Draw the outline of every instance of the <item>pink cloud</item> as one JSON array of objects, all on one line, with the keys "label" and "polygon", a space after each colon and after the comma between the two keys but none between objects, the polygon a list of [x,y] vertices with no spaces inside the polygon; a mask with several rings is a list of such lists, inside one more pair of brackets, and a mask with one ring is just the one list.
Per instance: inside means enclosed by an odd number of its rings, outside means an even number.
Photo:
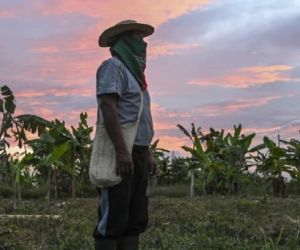
[{"label": "pink cloud", "polygon": [[33,114],[37,115],[41,117],[42,117],[47,120],[52,120],[55,116],[57,119],[57,112],[49,108],[43,107],[39,106],[41,107],[36,106],[33,111],[35,112]]},{"label": "pink cloud", "polygon": [[156,58],[161,56],[172,55],[180,53],[187,50],[195,49],[200,47],[200,45],[196,43],[192,44],[184,44],[166,43],[162,43],[158,41],[154,41],[149,48],[149,57],[152,58]]},{"label": "pink cloud", "polygon": [[288,65],[272,65],[270,66],[259,66],[247,67],[240,69],[240,71],[245,72],[261,73],[262,72],[274,72],[287,71],[293,69],[293,67]]},{"label": "pink cloud", "polygon": [[26,90],[20,91],[16,89],[14,92],[14,94],[18,100],[19,97],[40,97],[45,95],[46,93],[44,91],[34,90]]},{"label": "pink cloud", "polygon": [[33,48],[29,50],[36,52],[49,53],[54,53],[59,51],[59,48],[56,46],[52,45],[52,47],[50,44],[49,46],[39,47]]},{"label": "pink cloud", "polygon": [[95,94],[95,90],[90,88],[80,89],[82,88],[73,88],[75,89],[70,89],[62,90],[64,89],[52,90],[53,91],[49,92],[55,96],[68,96],[72,95],[85,96],[94,96]]},{"label": "pink cloud", "polygon": [[[73,52],[73,55],[67,51],[65,52],[63,51],[59,53],[45,52],[47,53],[41,52],[42,54],[39,59],[39,63],[36,68],[29,71],[22,71],[22,74],[17,77],[24,79],[35,79],[41,81],[49,81],[60,84],[61,86],[75,88],[73,87],[77,86],[79,91],[86,92],[82,87],[88,85],[86,84],[92,80],[95,80],[96,71],[98,66],[102,62],[95,55],[93,59],[89,56],[82,56]],[[76,59],[69,58],[76,56]]]},{"label": "pink cloud", "polygon": [[277,142],[278,138],[278,135],[280,135],[280,138],[286,140],[291,140],[289,139],[300,137],[299,134],[300,127],[299,124],[297,125],[292,125],[288,127],[279,126],[263,127],[258,128],[260,127],[254,128],[256,127],[248,128],[244,128],[243,131],[244,134],[252,133],[256,133],[256,136],[253,142],[253,145],[256,145],[262,143],[262,139],[265,135],[269,137],[276,142]]},{"label": "pink cloud", "polygon": [[152,117],[153,115],[154,127],[155,131],[160,132],[158,131],[168,130],[176,128],[177,123],[183,120],[185,120],[191,118],[191,113],[189,112],[180,112],[170,111],[156,103],[152,103],[151,107]]},{"label": "pink cloud", "polygon": [[162,116],[166,116],[167,110],[163,107],[159,105],[156,103],[152,103],[151,106],[151,111],[154,122],[154,126],[155,130],[156,131],[173,128],[175,125],[170,121],[166,121],[161,119]]},{"label": "pink cloud", "polygon": [[[85,112],[88,114],[88,121],[90,125],[91,126],[92,126],[96,123],[97,113],[97,109],[95,106],[94,108],[90,108],[85,110],[80,109],[76,109],[69,112],[68,113],[68,119],[72,120],[72,123],[69,124],[72,124],[73,126],[77,126],[80,117],[80,113]],[[64,115],[66,115],[65,113]]]},{"label": "pink cloud", "polygon": [[282,98],[283,97],[277,96],[270,96],[272,97],[256,98],[248,99],[244,100],[240,99],[233,102],[219,105],[206,105],[202,107],[196,110],[208,117],[212,117],[226,114],[239,111],[245,109],[246,109],[263,106],[272,101],[275,100]]},{"label": "pink cloud", "polygon": [[13,11],[7,10],[0,10],[0,18],[6,19],[4,18],[10,18],[15,16],[15,13]]},{"label": "pink cloud", "polygon": [[[52,36],[48,37],[43,40],[33,41],[28,50],[34,54],[37,65],[29,70],[22,65],[19,74],[14,76],[14,80],[18,81],[34,79],[37,81],[51,81],[66,87],[73,86],[77,86],[80,88],[92,80],[94,81],[97,68],[105,58],[109,57],[109,53],[107,49],[100,49],[97,43],[98,37],[103,29],[123,19],[128,19],[128,17],[150,23],[157,27],[163,22],[199,8],[211,2],[207,0],[198,1],[192,0],[186,0],[182,1],[176,0],[171,4],[164,2],[155,3],[147,1],[141,1],[135,0],[129,4],[114,0],[104,1],[87,1],[83,2],[78,0],[73,1],[69,0],[60,0],[36,5],[37,13],[47,15],[62,15],[70,13],[79,13],[91,17],[95,19],[94,23],[88,29],[82,30],[63,36]],[[156,58],[160,56],[177,54],[190,49],[198,48],[199,44],[180,44],[149,41],[149,58]],[[85,96],[90,95],[91,91],[86,91]],[[57,91],[55,95],[61,95]],[[62,95],[67,92],[61,92]],[[118,5],[118,8],[113,7]]]},{"label": "pink cloud", "polygon": [[[157,139],[159,139],[159,143],[158,146],[162,148],[164,148],[170,151],[174,151],[178,152],[182,155],[186,155],[186,153],[181,147],[185,145],[189,145],[191,144],[189,140],[183,136],[177,136],[179,137],[173,136],[162,136]],[[152,140],[155,141],[155,140],[156,139]]]},{"label": "pink cloud", "polygon": [[[53,119],[58,119],[61,121],[66,121],[66,126],[70,127],[72,125],[76,127],[78,125],[80,118],[80,113],[85,112],[88,114],[88,122],[90,126],[94,126],[96,122],[97,114],[97,108],[91,108],[83,110],[81,109],[73,109],[69,111],[65,111],[53,110],[49,108],[39,106],[35,106],[32,113],[50,121],[55,120]],[[18,115],[26,113],[26,110],[24,113],[23,110],[19,110],[17,114]]]},{"label": "pink cloud", "polygon": [[107,25],[114,24],[120,20],[125,19],[135,19],[150,23],[157,27],[160,24],[189,12],[197,9],[209,3],[209,0],[173,0],[171,4],[167,1],[158,1],[132,0],[129,5],[128,2],[121,2],[117,0],[98,1],[90,0],[86,1],[74,0],[62,0],[60,1],[54,1],[48,4],[42,9],[42,13],[48,15],[55,15],[71,13],[78,13],[100,19],[102,24]]},{"label": "pink cloud", "polygon": [[276,133],[282,128],[279,126],[276,126],[274,127],[255,128],[243,128],[243,132],[244,134],[253,133],[266,135],[272,133]]},{"label": "pink cloud", "polygon": [[288,65],[272,65],[270,66],[257,66],[241,68],[232,74],[221,77],[216,78],[202,79],[197,79],[189,81],[188,84],[196,85],[201,86],[208,86],[217,85],[225,87],[243,88],[247,88],[251,86],[266,84],[272,83],[278,81],[284,82],[288,81],[293,80],[299,81],[299,79],[294,79],[290,77],[288,73],[294,68]]},{"label": "pink cloud", "polygon": [[[209,3],[211,0],[182,0],[184,1],[176,0],[171,3],[164,1],[160,2],[133,0],[130,4],[116,0],[100,1],[95,1],[89,0],[84,2],[77,0],[61,0],[47,3],[40,7],[40,13],[47,15],[61,15],[71,13],[80,13],[95,18],[95,22],[89,28],[70,35],[67,37],[51,37],[44,41],[39,41],[34,50],[49,53],[51,50],[57,52],[57,50],[61,52],[66,51],[79,53],[83,56],[87,54],[92,55],[98,54],[101,56],[108,56],[107,49],[99,49],[97,42],[100,33],[106,28],[124,19],[135,19],[143,22],[150,23],[156,27],[167,21],[199,8]],[[174,54],[176,50],[183,50],[200,46],[196,44],[162,44],[156,43],[151,49],[150,57],[156,57],[160,55],[170,54]]]},{"label": "pink cloud", "polygon": [[[23,90],[19,91],[17,90],[15,91],[15,95],[17,99],[21,97],[31,98],[54,95],[55,96],[69,96],[73,95],[82,96],[94,96],[95,94],[95,90],[91,88],[85,87],[87,88],[81,88],[74,86],[66,86],[63,88],[47,88],[47,90],[41,90],[35,89],[37,90]],[[32,100],[31,104],[35,103]]]}]

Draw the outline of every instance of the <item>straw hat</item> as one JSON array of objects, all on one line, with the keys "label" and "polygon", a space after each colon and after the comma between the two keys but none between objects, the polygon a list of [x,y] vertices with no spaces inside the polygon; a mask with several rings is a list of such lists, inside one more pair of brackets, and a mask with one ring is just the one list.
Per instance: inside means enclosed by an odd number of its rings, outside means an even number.
[{"label": "straw hat", "polygon": [[99,38],[99,46],[102,47],[109,47],[111,42],[113,38],[120,34],[124,32],[135,30],[141,31],[143,33],[144,37],[151,35],[154,31],[154,27],[150,25],[146,24],[140,23],[134,20],[124,20],[109,28],[103,31]]}]

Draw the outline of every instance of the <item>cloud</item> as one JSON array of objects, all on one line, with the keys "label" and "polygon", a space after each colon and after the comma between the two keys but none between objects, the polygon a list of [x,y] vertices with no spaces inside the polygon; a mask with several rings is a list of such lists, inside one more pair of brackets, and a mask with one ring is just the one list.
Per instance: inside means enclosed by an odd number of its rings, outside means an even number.
[{"label": "cloud", "polygon": [[272,96],[270,97],[257,98],[247,99],[243,99],[232,101],[233,102],[222,103],[211,105],[205,105],[199,108],[198,110],[201,114],[206,116],[207,117],[219,116],[221,115],[223,116],[228,114],[229,113],[237,112],[243,110],[248,110],[252,108],[256,108],[264,105],[278,99],[283,98],[279,96]]},{"label": "cloud", "polygon": [[187,111],[170,110],[154,102],[151,106],[151,112],[153,117],[154,123],[155,131],[174,129],[179,122],[180,121],[184,119],[185,120],[190,119],[191,117],[191,113]]},{"label": "cloud", "polygon": [[240,88],[247,88],[256,85],[269,84],[275,82],[285,82],[293,80],[299,81],[299,79],[293,79],[285,72],[290,71],[294,68],[288,65],[272,65],[270,66],[255,66],[242,68],[238,70],[233,74],[222,77],[217,78],[205,79],[197,79],[189,81],[188,84],[200,86],[205,86],[218,85],[223,87]]},{"label": "cloud", "polygon": [[263,135],[263,136],[268,134],[276,132],[274,133],[276,133],[282,128],[278,126],[274,126],[276,127],[248,127],[243,129],[243,133],[246,134],[250,133],[254,133]]},{"label": "cloud", "polygon": [[160,148],[164,148],[170,151],[174,151],[182,155],[186,155],[186,153],[181,147],[185,145],[191,145],[190,141],[186,138],[183,136],[162,136],[160,137],[159,138],[159,143],[158,145]]},{"label": "cloud", "polygon": [[52,45],[52,47],[50,44],[49,46],[39,47],[33,48],[30,50],[35,52],[50,53],[54,53],[59,51],[59,48],[56,46]]},{"label": "cloud", "polygon": [[197,9],[209,3],[209,0],[175,0],[171,3],[166,1],[157,1],[135,0],[130,1],[130,4],[124,1],[122,2],[116,0],[98,1],[90,0],[83,2],[79,0],[56,0],[48,4],[42,9],[42,13],[46,15],[62,15],[74,13],[78,13],[101,20],[102,24],[114,24],[123,19],[136,19],[146,23],[148,22],[156,26],[160,25],[168,20],[173,19],[184,14]]},{"label": "cloud", "polygon": [[267,0],[263,1],[209,1],[185,0],[165,1],[123,1],[111,0],[105,1],[55,0],[49,1],[5,1],[1,4],[0,19],[6,22],[0,22],[0,29],[2,34],[0,68],[1,82],[11,86],[17,98],[17,111],[21,113],[32,113],[65,120],[68,125],[78,123],[80,112],[88,111],[91,126],[96,121],[95,72],[103,60],[109,56],[108,50],[99,48],[97,42],[99,34],[107,27],[121,20],[130,18],[153,24],[157,30],[152,37],[146,38],[149,45],[149,59],[147,67],[147,79],[153,102],[152,109],[156,137],[161,138],[161,143],[175,150],[180,148],[184,137],[175,125],[179,123],[189,128],[191,121],[205,129],[210,127],[232,129],[233,124],[242,123],[246,131],[256,131],[260,135],[267,134],[276,136],[277,132],[298,135],[295,127],[282,125],[298,116],[300,111],[299,100],[300,87],[299,48],[300,30],[297,26],[299,22],[299,1],[294,0],[280,1]]},{"label": "cloud", "polygon": [[158,41],[153,41],[153,42],[149,48],[149,53],[150,59],[156,58],[162,56],[173,55],[182,53],[188,51],[186,50],[191,50],[196,49],[200,47],[200,44],[195,43],[191,44],[181,44],[169,43]]},{"label": "cloud", "polygon": [[0,19],[2,19],[11,18],[15,16],[14,12],[9,10],[0,10]]},{"label": "cloud", "polygon": [[15,91],[15,94],[18,98],[23,97],[27,97],[32,98],[36,97],[53,96],[83,96],[90,97],[95,95],[94,90],[90,88],[84,88],[86,89],[79,88],[75,86],[63,86],[65,87],[57,88],[51,88],[53,89],[48,88],[45,90],[41,90],[35,89],[37,90],[31,90]]}]

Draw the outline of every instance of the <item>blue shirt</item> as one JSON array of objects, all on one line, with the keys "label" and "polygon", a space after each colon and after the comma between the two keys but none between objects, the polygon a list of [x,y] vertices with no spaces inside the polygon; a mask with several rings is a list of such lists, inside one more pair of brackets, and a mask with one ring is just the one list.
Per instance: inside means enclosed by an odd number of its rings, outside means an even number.
[{"label": "blue shirt", "polygon": [[[114,57],[112,57],[101,64],[97,71],[97,80],[96,89],[98,106],[100,107],[101,99],[101,95],[110,93],[114,93],[119,96],[117,104],[119,123],[123,124],[137,121],[141,101],[140,92],[141,89],[139,84],[132,74],[121,61]],[[154,134],[153,125],[150,107],[150,98],[148,90],[142,91],[143,97],[143,109],[141,114],[140,121],[135,142],[136,145],[146,146],[150,145]],[[101,110],[99,109],[99,120],[97,123],[103,124],[103,118]]]}]

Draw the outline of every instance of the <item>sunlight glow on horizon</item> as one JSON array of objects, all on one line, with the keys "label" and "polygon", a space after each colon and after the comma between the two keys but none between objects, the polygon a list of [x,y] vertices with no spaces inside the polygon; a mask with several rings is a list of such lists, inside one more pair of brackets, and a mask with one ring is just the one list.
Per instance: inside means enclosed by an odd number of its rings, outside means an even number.
[{"label": "sunlight glow on horizon", "polygon": [[8,85],[15,94],[17,105],[17,114],[30,113],[39,115],[49,120],[56,118],[65,120],[67,125],[77,125],[80,112],[87,112],[89,124],[93,126],[96,120],[95,74],[102,61],[110,57],[109,50],[98,47],[97,41],[101,30],[124,19],[133,19],[154,25],[156,30],[154,34],[146,39],[148,44],[147,80],[152,100],[152,111],[156,135],[154,139],[160,138],[161,145],[181,152],[180,145],[186,141],[176,126],[178,123],[188,127],[192,121],[206,129],[210,127],[232,129],[233,125],[240,123],[244,126],[244,133],[256,132],[260,135],[264,134],[274,136],[279,132],[287,136],[299,137],[300,120],[289,126],[283,126],[299,115],[300,81],[299,47],[300,33],[298,26],[300,5],[297,1],[269,1],[265,3],[253,1],[244,2],[232,0],[225,1],[207,0],[174,0],[173,2],[137,0],[120,2],[116,0],[101,1],[89,0],[85,1],[75,0],[27,1],[3,0],[0,4],[0,31],[2,35],[0,47],[0,73],[1,85]]}]

